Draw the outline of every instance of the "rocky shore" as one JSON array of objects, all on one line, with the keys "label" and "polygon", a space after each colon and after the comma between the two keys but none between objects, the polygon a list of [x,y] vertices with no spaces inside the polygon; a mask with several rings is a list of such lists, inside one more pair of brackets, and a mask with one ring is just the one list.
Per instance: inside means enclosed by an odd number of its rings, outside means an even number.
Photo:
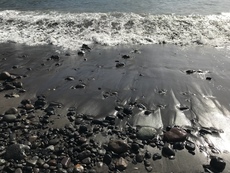
[{"label": "rocky shore", "polygon": [[229,172],[229,158],[230,130],[228,125],[230,108],[228,100],[230,83],[227,68],[230,64],[228,51],[211,50],[213,48],[196,48],[184,49],[173,46],[156,45],[152,46],[100,48],[83,45],[80,51],[73,52],[63,51],[51,46],[30,47],[12,43],[0,44],[0,131],[0,172],[7,173],[43,173],[55,172],[59,173],[104,172],[219,172]]}]

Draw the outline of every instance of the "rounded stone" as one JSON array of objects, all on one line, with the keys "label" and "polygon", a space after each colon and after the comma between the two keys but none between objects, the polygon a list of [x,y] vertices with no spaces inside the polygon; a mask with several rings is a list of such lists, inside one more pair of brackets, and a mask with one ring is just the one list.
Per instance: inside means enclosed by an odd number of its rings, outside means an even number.
[{"label": "rounded stone", "polygon": [[128,144],[126,142],[119,140],[111,140],[108,144],[108,149],[118,154],[124,153],[124,152],[128,151],[129,147],[130,148]]},{"label": "rounded stone", "polygon": [[146,140],[154,138],[157,132],[155,128],[149,127],[142,127],[138,130],[137,134],[137,138],[139,138],[141,140]]},{"label": "rounded stone", "polygon": [[221,172],[225,169],[226,163],[222,158],[218,157],[213,157],[212,159],[211,157],[210,166],[216,170],[216,171]]},{"label": "rounded stone", "polygon": [[17,118],[17,116],[13,114],[7,114],[3,116],[3,120],[9,123],[11,122],[15,122]]}]

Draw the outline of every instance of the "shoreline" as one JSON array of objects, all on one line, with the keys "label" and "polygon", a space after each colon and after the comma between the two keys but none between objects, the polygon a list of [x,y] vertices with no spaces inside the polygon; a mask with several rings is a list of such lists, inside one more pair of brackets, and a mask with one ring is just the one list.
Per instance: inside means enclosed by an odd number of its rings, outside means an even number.
[{"label": "shoreline", "polygon": [[[66,170],[72,168],[77,171],[76,164],[83,166],[85,171],[94,170],[98,172],[108,172],[108,168],[114,171],[118,169],[128,172],[186,172],[202,172],[206,169],[213,171],[210,162],[212,154],[225,159],[226,167],[223,172],[229,172],[229,153],[228,146],[230,139],[228,124],[230,106],[228,102],[230,84],[228,68],[230,64],[229,52],[224,50],[217,50],[210,47],[191,46],[184,48],[173,45],[120,46],[108,48],[96,47],[91,50],[84,49],[85,53],[82,57],[75,52],[63,52],[52,46],[39,46],[31,47],[18,44],[9,43],[0,45],[0,62],[1,74],[5,71],[9,72],[11,76],[1,81],[0,104],[1,124],[4,135],[1,139],[6,151],[11,144],[22,144],[30,147],[29,151],[25,152],[27,156],[20,160],[27,166],[21,168],[17,165],[12,168],[12,173],[18,168],[22,169],[58,170],[58,162],[62,165],[62,169]],[[178,148],[174,148],[177,142],[164,140],[165,133],[178,126],[186,136],[186,140],[181,140]],[[120,154],[109,147],[110,138],[124,142],[129,148]],[[6,111],[13,107],[17,109],[13,121],[6,119]],[[142,128],[155,137],[151,136],[143,140],[138,135]],[[4,82],[11,84],[16,81],[22,83],[21,87],[5,89],[6,85]],[[40,165],[37,158],[36,164],[31,164],[33,154],[46,162]],[[5,153],[0,156],[6,161],[0,168],[8,170],[7,163],[14,163],[4,157]],[[50,146],[62,148],[64,150],[58,154],[54,150],[50,150]],[[161,158],[155,162],[152,158],[155,153],[161,154]],[[189,144],[195,144],[195,149],[191,151],[184,147]],[[164,157],[162,151],[166,148],[172,155]],[[65,157],[72,159],[68,165],[62,164]],[[14,141],[10,141],[9,132],[17,135]],[[42,150],[47,152],[43,158],[36,152]],[[105,156],[112,160],[107,166],[104,160]],[[146,156],[146,151],[151,152],[151,159]],[[28,143],[32,136],[37,136],[37,138]],[[144,159],[140,163],[136,162],[139,157]],[[69,152],[65,145],[74,149]],[[138,151],[133,151],[134,143]],[[87,154],[88,150],[95,154],[93,155]],[[53,143],[54,138],[60,140]],[[44,144],[44,140],[48,140],[48,144]],[[51,158],[52,153],[57,157]],[[17,129],[17,123],[21,124]],[[49,133],[47,138],[45,132]]]}]

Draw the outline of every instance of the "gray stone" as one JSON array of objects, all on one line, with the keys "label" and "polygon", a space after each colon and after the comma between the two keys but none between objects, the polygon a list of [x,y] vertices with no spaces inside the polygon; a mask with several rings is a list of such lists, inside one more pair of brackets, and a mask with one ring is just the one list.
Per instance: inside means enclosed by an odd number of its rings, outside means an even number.
[{"label": "gray stone", "polygon": [[142,139],[140,140],[145,140],[154,138],[157,132],[156,129],[155,129],[151,127],[141,127],[137,132],[137,138]]},{"label": "gray stone", "polygon": [[118,154],[120,154],[126,152],[127,152],[130,147],[129,146],[126,142],[119,140],[112,140],[108,143],[108,147],[109,149],[110,150]]},{"label": "gray stone", "polygon": [[128,164],[127,160],[122,157],[120,157],[120,158],[116,160],[115,165],[116,169],[117,169],[121,171],[125,170],[127,168]]},{"label": "gray stone", "polygon": [[7,114],[17,114],[18,112],[17,108],[13,107],[11,108],[10,108],[4,113]]},{"label": "gray stone", "polygon": [[17,116],[13,114],[7,114],[3,116],[3,120],[9,123],[11,122],[15,122],[17,118]]},{"label": "gray stone", "polygon": [[1,73],[0,76],[0,80],[5,80],[10,78],[11,77],[10,73],[9,73],[5,71]]}]

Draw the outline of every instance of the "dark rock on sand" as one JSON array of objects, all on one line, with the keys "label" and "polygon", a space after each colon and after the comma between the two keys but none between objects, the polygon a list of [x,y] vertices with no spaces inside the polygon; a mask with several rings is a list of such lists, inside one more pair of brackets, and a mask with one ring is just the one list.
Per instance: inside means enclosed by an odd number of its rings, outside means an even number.
[{"label": "dark rock on sand", "polygon": [[7,114],[3,116],[3,121],[8,122],[8,123],[13,122],[17,120],[17,116],[13,114]]},{"label": "dark rock on sand", "polygon": [[218,157],[213,157],[212,159],[211,157],[210,166],[216,170],[216,171],[221,172],[225,169],[226,163],[222,158]]},{"label": "dark rock on sand", "polygon": [[13,84],[16,88],[22,88],[23,87],[23,83],[18,81],[14,81]]},{"label": "dark rock on sand", "polygon": [[122,58],[125,59],[129,59],[131,57],[128,55],[122,55]]},{"label": "dark rock on sand", "polygon": [[111,163],[112,159],[112,155],[108,153],[107,152],[104,156],[103,161],[106,165],[109,165]]},{"label": "dark rock on sand", "polygon": [[83,50],[91,50],[91,49],[87,44],[83,44],[81,48]]},{"label": "dark rock on sand", "polygon": [[11,78],[11,74],[5,71],[1,73],[0,76],[0,80],[5,80]]},{"label": "dark rock on sand", "polygon": [[162,149],[162,155],[166,157],[176,156],[175,155],[175,153],[171,147],[170,144],[166,143]]},{"label": "dark rock on sand", "polygon": [[10,146],[6,148],[5,158],[8,160],[12,159],[15,160],[20,160],[24,158],[25,158],[25,149],[29,149],[29,147],[21,144],[14,144],[10,145]]},{"label": "dark rock on sand", "polygon": [[127,152],[130,147],[129,146],[126,142],[119,140],[110,140],[110,142],[108,144],[108,149],[114,152],[115,153],[120,154],[126,152]]},{"label": "dark rock on sand", "polygon": [[169,142],[182,142],[186,140],[187,136],[188,135],[186,131],[179,127],[175,127],[171,128],[168,132],[167,130],[164,134],[163,140]]},{"label": "dark rock on sand", "polygon": [[152,158],[154,161],[157,160],[161,159],[162,157],[159,153],[155,153],[155,155],[154,153]]},{"label": "dark rock on sand", "polygon": [[190,70],[186,70],[186,74],[192,74],[197,71],[193,70],[189,69]]},{"label": "dark rock on sand", "polygon": [[115,165],[116,169],[119,169],[117,170],[122,171],[126,169],[128,165],[128,161],[122,157],[120,157],[120,158],[116,160]]},{"label": "dark rock on sand", "polygon": [[78,53],[79,56],[84,56],[85,55],[85,51],[81,50],[79,50]]},{"label": "dark rock on sand", "polygon": [[137,154],[135,160],[136,158],[136,162],[140,163],[144,161],[144,157],[145,157],[144,153],[141,152]]},{"label": "dark rock on sand", "polygon": [[116,65],[117,68],[124,67],[125,65],[126,64],[122,62],[118,62]]},{"label": "dark rock on sand", "polygon": [[50,58],[50,59],[55,60],[60,60],[60,57],[57,55],[52,55]]},{"label": "dark rock on sand", "polygon": [[185,146],[186,145],[182,142],[177,142],[173,143],[173,149],[179,150],[183,150]]},{"label": "dark rock on sand", "polygon": [[195,145],[193,142],[187,141],[186,142],[185,148],[189,151],[194,151],[196,146]]},{"label": "dark rock on sand", "polygon": [[151,172],[153,169],[153,167],[151,166],[146,166],[145,168],[147,172]]},{"label": "dark rock on sand", "polygon": [[84,84],[79,84],[74,87],[77,89],[81,89],[85,88],[86,85]]},{"label": "dark rock on sand", "polygon": [[137,138],[142,139],[140,140],[145,140],[154,138],[157,132],[156,129],[155,129],[151,127],[141,127],[137,132]]},{"label": "dark rock on sand", "polygon": [[18,109],[14,107],[10,108],[4,113],[7,114],[17,114],[18,113]]},{"label": "dark rock on sand", "polygon": [[66,77],[65,80],[69,81],[73,81],[74,79],[74,77],[68,76],[70,77]]}]

